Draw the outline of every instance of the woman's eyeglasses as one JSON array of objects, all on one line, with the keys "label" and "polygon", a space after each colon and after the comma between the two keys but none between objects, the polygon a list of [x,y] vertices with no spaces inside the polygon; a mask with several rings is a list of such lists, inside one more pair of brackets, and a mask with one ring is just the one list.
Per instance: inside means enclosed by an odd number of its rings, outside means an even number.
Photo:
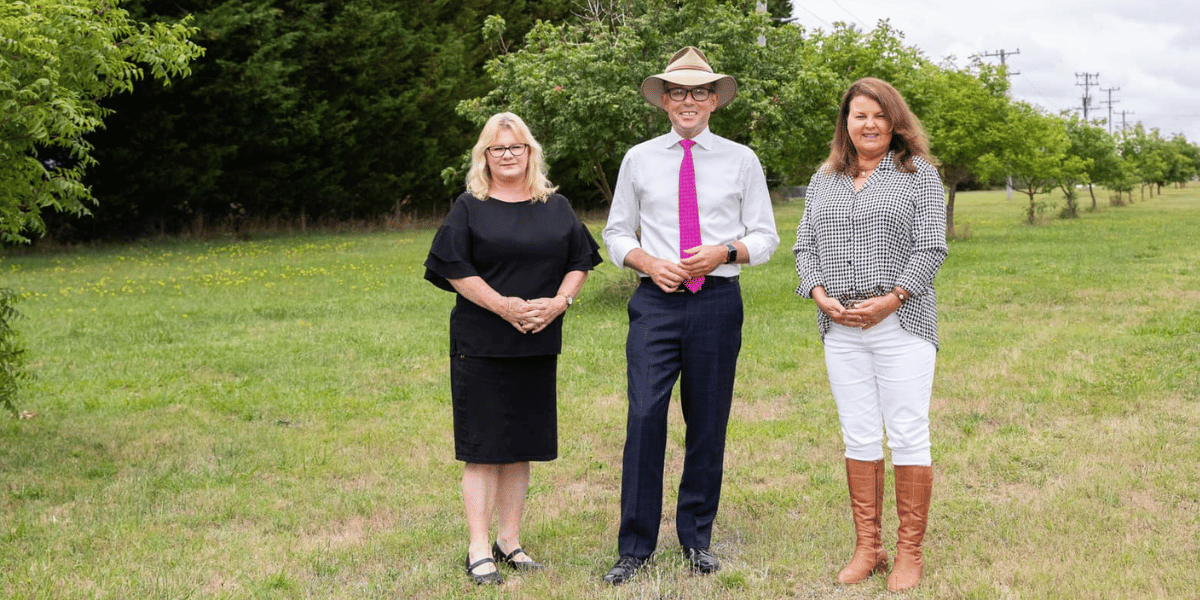
[{"label": "woman's eyeglasses", "polygon": [[528,147],[528,144],[521,143],[508,146],[493,146],[487,147],[487,151],[493,158],[502,158],[506,152],[510,152],[514,156],[518,156],[523,155]]}]

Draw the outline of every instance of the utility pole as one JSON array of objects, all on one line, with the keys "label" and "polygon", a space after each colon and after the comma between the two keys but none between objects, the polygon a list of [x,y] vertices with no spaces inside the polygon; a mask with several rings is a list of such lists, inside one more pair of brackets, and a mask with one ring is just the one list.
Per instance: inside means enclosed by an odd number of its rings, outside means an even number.
[{"label": "utility pole", "polygon": [[1112,134],[1112,105],[1121,102],[1112,100],[1112,92],[1121,90],[1120,86],[1113,88],[1099,88],[1100,91],[1108,93],[1108,99],[1106,103],[1108,108],[1108,117],[1109,133]]},{"label": "utility pole", "polygon": [[1084,77],[1084,83],[1076,83],[1075,85],[1084,87],[1085,89],[1082,101],[1082,108],[1085,123],[1088,119],[1088,112],[1091,99],[1089,88],[1092,86],[1098,86],[1098,79],[1099,73],[1083,73],[1074,73],[1077,78]]},{"label": "utility pole", "polygon": [[[756,3],[756,11],[762,13],[768,12],[767,0],[758,0]],[[757,40],[757,44],[761,47],[766,47],[766,39],[765,32],[760,34]]]},{"label": "utility pole", "polygon": [[[1009,51],[1002,49],[992,52],[984,52],[979,55],[983,57],[999,56],[1002,66],[1006,67],[1006,80],[1012,75],[1019,75],[1020,71],[1008,71],[1006,61],[1007,56],[1015,55],[1020,53],[1019,48],[1014,51]],[[1012,201],[1013,194],[1012,179],[1011,175],[1006,175],[1006,198]],[[1011,88],[1009,93],[1011,94]]]},{"label": "utility pole", "polygon": [[1125,120],[1126,115],[1136,114],[1132,111],[1120,111],[1122,118],[1122,132],[1127,128],[1126,119]]},{"label": "utility pole", "polygon": [[[1006,66],[1006,57],[1009,56],[1019,54],[1020,52],[1019,48],[1014,51],[1009,51],[1002,49],[992,52],[985,52],[980,54],[980,56],[984,57],[999,56],[1002,65]],[[1012,71],[1007,73],[1010,75],[1019,75],[1020,71]]]}]

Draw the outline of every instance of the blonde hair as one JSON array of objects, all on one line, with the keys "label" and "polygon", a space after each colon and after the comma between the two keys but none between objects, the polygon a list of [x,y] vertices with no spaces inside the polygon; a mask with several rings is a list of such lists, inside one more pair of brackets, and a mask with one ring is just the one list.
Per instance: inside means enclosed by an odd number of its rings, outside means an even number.
[{"label": "blonde hair", "polygon": [[492,115],[485,124],[471,153],[471,165],[466,178],[466,190],[480,200],[486,200],[491,186],[491,174],[487,163],[486,148],[493,144],[502,129],[510,130],[520,143],[528,144],[528,158],[525,176],[526,188],[531,200],[545,202],[557,188],[551,184],[546,175],[547,169],[542,146],[538,143],[523,120],[512,112],[505,112]]},{"label": "blonde hair", "polygon": [[848,121],[851,100],[862,95],[878,103],[893,129],[889,149],[896,152],[896,165],[898,170],[911,173],[917,170],[912,157],[917,156],[934,166],[940,163],[930,154],[928,138],[919,120],[911,110],[902,96],[893,86],[882,80],[874,78],[862,78],[852,84],[842,97],[830,154],[822,168],[834,172],[839,172],[852,177],[858,172],[857,152],[848,133]]}]

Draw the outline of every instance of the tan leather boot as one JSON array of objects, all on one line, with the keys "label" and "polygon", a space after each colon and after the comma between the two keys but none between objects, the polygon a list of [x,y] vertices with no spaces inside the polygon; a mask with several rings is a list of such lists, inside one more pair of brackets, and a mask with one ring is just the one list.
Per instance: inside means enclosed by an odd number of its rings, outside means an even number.
[{"label": "tan leather boot", "polygon": [[931,494],[933,477],[932,466],[894,466],[897,511],[900,522],[895,563],[893,570],[888,579],[889,591],[900,592],[916,587],[920,581],[922,570],[922,543],[927,523]]},{"label": "tan leather boot", "polygon": [[884,461],[865,462],[846,458],[846,467],[851,507],[857,535],[855,551],[850,562],[837,576],[837,583],[848,584],[859,583],[874,573],[886,571],[889,557],[883,547],[881,533],[882,500],[884,485]]}]

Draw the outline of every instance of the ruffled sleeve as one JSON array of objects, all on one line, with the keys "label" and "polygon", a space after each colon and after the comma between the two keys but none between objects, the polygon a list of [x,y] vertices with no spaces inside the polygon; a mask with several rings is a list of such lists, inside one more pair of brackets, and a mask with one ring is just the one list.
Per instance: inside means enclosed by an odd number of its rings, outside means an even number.
[{"label": "ruffled sleeve", "polygon": [[471,252],[471,236],[469,225],[468,195],[464,194],[455,201],[441,226],[435,234],[430,250],[424,265],[426,269],[424,278],[439,288],[452,292],[456,291],[448,280],[480,275],[470,260]]},{"label": "ruffled sleeve", "polygon": [[589,271],[604,261],[599,252],[599,247],[587,227],[576,217],[570,240],[570,250],[571,254],[568,260],[566,271]]}]

